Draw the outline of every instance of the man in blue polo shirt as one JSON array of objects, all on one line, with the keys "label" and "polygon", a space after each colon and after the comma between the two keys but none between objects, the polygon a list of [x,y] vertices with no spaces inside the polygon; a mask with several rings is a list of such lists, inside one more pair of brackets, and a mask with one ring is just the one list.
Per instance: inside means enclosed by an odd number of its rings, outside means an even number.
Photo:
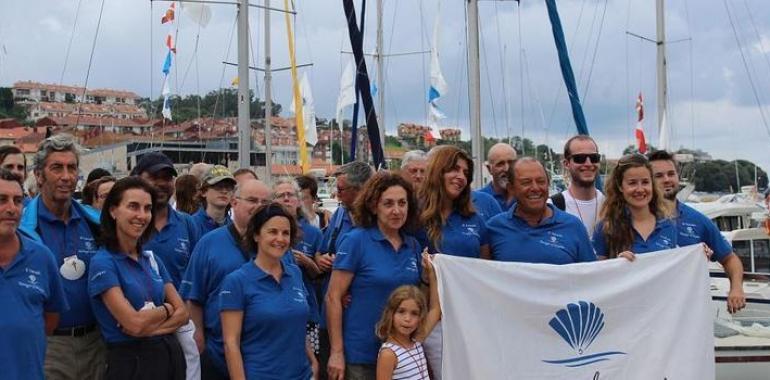
[{"label": "man in blue polo shirt", "polygon": [[488,185],[476,191],[485,193],[493,197],[499,204],[501,211],[508,211],[513,205],[515,201],[515,197],[508,189],[509,180],[508,175],[510,167],[516,159],[517,154],[514,148],[510,145],[506,143],[497,143],[490,148],[487,154],[487,161],[486,165],[489,172],[493,179]]},{"label": "man in blue polo shirt", "polygon": [[[334,259],[340,239],[354,227],[349,211],[359,192],[373,173],[369,165],[360,161],[353,161],[340,167],[333,175],[336,179],[336,193],[339,206],[332,216],[324,232],[320,252],[316,254],[315,260],[319,268],[324,274],[321,281],[322,285],[318,288],[316,293],[322,309],[321,315],[326,314],[323,310],[323,301]],[[319,335],[320,347],[319,364],[321,368],[326,368],[329,354],[329,346],[328,333],[326,329],[326,318],[321,318]],[[321,379],[326,379],[326,371],[321,371]]]},{"label": "man in blue polo shirt", "polygon": [[24,209],[19,229],[38,242],[48,247],[53,253],[70,309],[62,313],[58,327],[48,339],[45,366],[46,379],[96,379],[101,378],[105,363],[105,347],[97,327],[87,290],[87,283],[91,257],[97,252],[95,239],[99,229],[99,215],[96,211],[82,206],[72,198],[78,178],[79,148],[71,135],[54,135],[41,143],[33,160],[34,173],[39,187],[39,195],[30,201]]},{"label": "man in blue polo shirt", "polygon": [[201,373],[203,379],[226,379],[228,373],[225,361],[219,310],[219,295],[221,284],[225,276],[238,269],[251,258],[252,253],[245,250],[241,242],[249,221],[258,208],[270,202],[271,191],[263,182],[252,179],[244,179],[236,188],[232,202],[233,223],[216,229],[201,238],[193,253],[181,286],[181,295],[187,302],[190,315],[196,326],[195,339],[201,354]]},{"label": "man in blue polo shirt", "polygon": [[582,223],[579,219],[547,203],[549,187],[549,180],[545,169],[539,161],[530,157],[523,157],[515,162],[513,168],[514,178],[512,187],[516,202],[512,210],[493,217],[487,224],[492,260],[534,263],[564,264],[595,261],[596,257]]},{"label": "man in blue polo shirt", "polygon": [[[143,250],[153,251],[155,257],[161,259],[171,278],[173,285],[179,290],[182,277],[184,274],[194,248],[199,238],[199,230],[191,216],[177,211],[172,208],[169,201],[175,190],[174,180],[177,173],[171,160],[161,152],[150,152],[141,157],[131,174],[139,176],[149,182],[156,189],[156,200],[153,211],[154,219],[154,231],[149,241],[143,245]],[[200,364],[198,352],[194,339],[195,325],[190,321],[177,331],[177,338],[185,354],[187,365],[187,378],[196,378],[200,377]]]},{"label": "man in blue polo shirt", "polygon": [[207,233],[228,223],[230,220],[228,213],[228,209],[236,183],[235,179],[227,168],[221,165],[213,165],[203,177],[202,183],[200,191],[203,201],[203,206],[192,216],[199,229],[199,235],[201,237]]},{"label": "man in blue polo shirt", "polygon": [[21,178],[2,167],[0,174],[0,307],[4,311],[0,315],[0,360],[3,364],[2,378],[11,380],[44,379],[44,364],[46,348],[46,334],[52,333],[59,320],[59,314],[68,308],[57,266],[52,253],[43,245],[17,232],[21,214],[24,195],[22,189]]},{"label": "man in blue polo shirt", "polygon": [[729,312],[735,312],[745,307],[745,295],[743,289],[743,266],[740,259],[733,251],[731,246],[721,234],[716,225],[704,215],[691,207],[677,200],[676,196],[679,190],[679,180],[676,163],[673,155],[665,151],[656,151],[649,154],[649,160],[652,166],[655,184],[663,191],[666,200],[675,204],[677,236],[677,245],[682,246],[703,243],[713,252],[711,258],[721,263],[730,281],[730,289],[727,303]]}]

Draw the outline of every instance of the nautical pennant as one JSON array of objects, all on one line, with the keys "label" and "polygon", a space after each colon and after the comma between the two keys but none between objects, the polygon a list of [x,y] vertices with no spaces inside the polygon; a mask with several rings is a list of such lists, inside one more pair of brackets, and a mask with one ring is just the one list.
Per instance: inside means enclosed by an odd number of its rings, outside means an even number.
[{"label": "nautical pennant", "polygon": [[172,3],[165,13],[161,20],[161,24],[164,24],[169,22],[173,22],[175,15],[175,4],[177,3]]},{"label": "nautical pennant", "polygon": [[165,119],[172,120],[171,107],[171,102],[170,97],[171,93],[169,85],[169,75],[173,60],[172,55],[176,54],[176,50],[172,33],[172,25],[174,18],[174,14],[176,6],[174,1],[161,19],[161,24],[169,24],[169,32],[165,39],[165,45],[167,49],[167,53],[165,57],[162,69],[163,76],[163,85],[162,89],[163,101],[162,114]]},{"label": "nautical pennant", "polygon": [[640,153],[645,154],[647,150],[646,140],[643,128],[644,110],[642,93],[640,92],[637,99],[636,104],[636,109],[638,117],[637,120],[637,124],[635,130],[635,134],[637,142],[638,150]]},{"label": "nautical pennant", "polygon": [[[316,120],[314,106],[314,101],[307,73],[304,72],[300,84],[301,95],[303,104],[303,108],[305,132],[305,136],[306,142],[313,146],[315,146],[317,142],[317,137]],[[295,103],[293,99],[289,109],[292,112],[296,113]]]},{"label": "nautical pennant", "polygon": [[352,60],[349,60],[344,70],[340,79],[340,90],[337,101],[336,114],[336,119],[341,131],[342,129],[342,111],[347,107],[356,103],[355,86],[355,67]]},{"label": "nautical pennant", "polygon": [[434,26],[432,41],[431,57],[430,76],[431,84],[428,92],[429,114],[429,119],[428,123],[430,127],[438,127],[438,120],[446,118],[446,116],[439,108],[437,102],[439,98],[446,94],[448,90],[448,86],[441,71],[438,48],[439,46],[439,36],[440,14],[437,14]]}]

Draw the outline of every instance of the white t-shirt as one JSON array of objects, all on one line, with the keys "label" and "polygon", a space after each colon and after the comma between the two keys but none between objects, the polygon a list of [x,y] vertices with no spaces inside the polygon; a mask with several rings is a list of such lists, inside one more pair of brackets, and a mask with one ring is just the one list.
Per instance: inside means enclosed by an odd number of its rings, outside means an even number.
[{"label": "white t-shirt", "polygon": [[562,193],[565,200],[565,211],[579,218],[586,228],[589,238],[593,235],[595,226],[599,220],[599,213],[605,198],[604,194],[600,191],[596,190],[596,196],[594,199],[587,201],[574,199],[569,191],[565,189]]}]

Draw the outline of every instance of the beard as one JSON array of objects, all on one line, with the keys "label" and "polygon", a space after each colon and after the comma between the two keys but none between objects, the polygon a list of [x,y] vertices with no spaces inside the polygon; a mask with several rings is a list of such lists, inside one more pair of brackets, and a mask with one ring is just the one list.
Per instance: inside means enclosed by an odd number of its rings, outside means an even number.
[{"label": "beard", "polygon": [[497,177],[493,179],[494,183],[500,188],[504,189],[508,187],[509,183],[510,182],[507,174],[502,174]]},{"label": "beard", "polygon": [[585,188],[589,188],[594,186],[596,179],[596,174],[592,180],[584,180],[580,178],[579,173],[570,173],[571,181],[574,184],[579,187]]},{"label": "beard", "polygon": [[675,201],[678,192],[675,190],[673,190],[669,192],[665,191],[663,191],[663,197],[668,200],[671,201]]}]

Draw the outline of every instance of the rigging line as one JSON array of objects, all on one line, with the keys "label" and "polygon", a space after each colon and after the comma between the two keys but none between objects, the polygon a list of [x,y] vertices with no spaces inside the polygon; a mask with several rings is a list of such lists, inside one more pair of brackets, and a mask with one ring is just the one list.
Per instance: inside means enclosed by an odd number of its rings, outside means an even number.
[{"label": "rigging line", "polygon": [[500,66],[502,90],[505,122],[506,132],[507,136],[510,137],[510,123],[508,107],[508,100],[505,71],[505,55],[506,51],[503,47],[500,29],[500,21],[499,23],[500,14],[498,7],[498,2],[493,3],[495,10],[495,21],[499,56],[500,60]]},{"label": "rigging line", "polygon": [[591,24],[587,37],[585,48],[583,52],[583,56],[581,62],[580,69],[580,73],[578,79],[578,83],[581,83],[585,81],[584,75],[587,66],[586,61],[589,55],[589,51],[593,38],[593,32],[595,27],[598,14],[598,9],[600,4],[597,2],[593,12],[593,16]]},{"label": "rigging line", "polygon": [[[697,146],[695,143],[695,127],[694,96],[695,98],[694,89],[695,84],[694,77],[693,43],[691,37],[688,41],[688,60],[690,75],[690,84],[689,88],[690,92],[690,110],[691,142],[693,149]],[[690,14],[688,4],[688,0],[684,0],[685,19],[687,27],[688,36],[692,37]]]},{"label": "rigging line", "polygon": [[79,16],[79,12],[82,0],[78,0],[75,13],[75,18],[67,47],[65,54],[65,58],[63,68],[60,76],[59,85],[63,85],[63,79],[68,65],[68,61],[75,32]]},{"label": "rigging line", "polygon": [[[464,15],[464,33],[466,43],[464,51],[469,50],[468,19],[467,4],[463,7]],[[472,139],[471,122],[470,120],[471,116],[471,112],[470,107],[471,101],[470,97],[471,97],[470,91],[466,92],[468,103],[468,117],[467,122],[469,135],[469,139],[472,143]],[[466,54],[466,63],[464,72],[465,72],[466,83],[467,87],[470,87],[469,78],[470,74],[469,69],[470,61],[468,54]],[[482,156],[486,156],[484,152],[481,152]],[[458,113],[458,121],[459,119],[459,111]],[[483,137],[482,139],[482,147],[483,145]],[[459,105],[459,99],[458,102]]]},{"label": "rigging line", "polygon": [[764,59],[764,61],[770,70],[770,61],[767,53],[769,50],[765,46],[763,39],[760,34],[754,20],[752,11],[749,6],[747,1],[744,0],[744,5],[747,11],[749,18],[751,24],[757,39],[760,45],[761,50],[761,54]]},{"label": "rigging line", "polygon": [[481,48],[481,56],[485,58],[483,60],[484,70],[486,75],[487,85],[487,89],[489,94],[491,111],[492,117],[493,122],[492,123],[494,132],[494,136],[498,138],[500,137],[497,126],[497,121],[495,109],[494,97],[492,89],[492,83],[491,78],[489,74],[490,70],[489,69],[487,57],[485,40],[483,36],[483,28],[479,28],[479,37]]},{"label": "rigging line", "polygon": [[[522,9],[519,1],[517,12],[517,37],[518,41],[519,69],[520,91],[520,121],[521,135],[524,136],[524,92],[523,88],[524,84],[524,76],[522,62],[524,49],[523,45],[522,28],[522,20],[521,15]],[[508,141],[510,145],[511,136],[509,132],[508,137]]]},{"label": "rigging line", "polygon": [[95,31],[88,63],[86,75],[83,88],[83,93],[80,101],[78,104],[77,116],[75,126],[79,125],[79,119],[80,121],[82,103],[86,98],[88,83],[90,77],[90,73],[92,66],[94,54],[99,32],[101,22],[104,8],[105,0],[102,0],[98,17],[97,22],[96,30]]},{"label": "rigging line", "polygon": [[754,82],[751,77],[751,75],[747,61],[733,20],[732,15],[728,6],[726,0],[723,0],[723,3],[727,11],[728,18],[737,44],[739,49],[743,64],[746,70],[750,85],[751,85],[752,91],[758,107],[763,124],[769,136],[770,136],[770,127],[767,122],[762,105],[760,102],[759,96]]},{"label": "rigging line", "polygon": [[[629,71],[630,63],[629,35],[625,33],[624,48],[626,64],[624,68],[625,86],[625,96],[624,96],[626,103],[626,127],[630,131],[630,126],[632,126],[631,100],[633,96],[630,89],[630,69]],[[630,23],[631,0],[629,0],[627,8],[625,30],[629,31]],[[631,133],[627,132],[627,136],[630,137]]]},{"label": "rigging line", "polygon": [[[218,104],[223,96],[224,88],[223,86],[224,82],[225,72],[228,65],[222,64],[222,68],[219,85],[219,89],[214,105],[212,113],[215,117]],[[238,20],[237,13],[231,29],[230,34],[225,52],[224,57],[222,61],[227,61],[229,57],[234,31],[237,24],[237,18]],[[226,117],[225,110],[225,106],[226,100],[222,100],[222,117]]]},{"label": "rigging line", "polygon": [[[149,46],[149,79],[150,83],[149,96],[149,103],[146,109],[145,109],[148,114],[148,118],[152,119],[155,117],[155,113],[153,113],[154,108],[153,91],[153,73],[154,69],[153,54],[153,45],[154,41],[153,34],[153,11],[154,9],[152,1],[149,1],[150,10],[149,14],[150,38],[148,46]],[[150,145],[151,147],[154,140],[155,128],[150,128]]]},{"label": "rigging line", "polygon": [[[198,32],[196,33],[193,51],[189,61],[183,75],[181,83],[177,87],[183,89],[185,84],[191,68],[196,58],[198,49],[199,38],[200,26],[198,28]],[[179,92],[177,94],[181,95]]]},{"label": "rigging line", "polygon": [[[425,51],[425,37],[426,35],[424,26],[425,22],[423,8],[423,2],[419,0],[419,7],[420,33],[421,36],[420,41],[420,51]],[[421,64],[422,92],[424,95],[424,89],[429,88],[426,80],[426,75],[425,54],[420,55]],[[423,107],[423,115],[427,125],[429,123],[429,115],[428,117],[429,106],[427,102],[424,102]],[[437,14],[440,15],[440,0],[437,6]],[[431,46],[431,49],[438,49],[438,46]]]},{"label": "rigging line", "polygon": [[585,86],[583,95],[582,97],[584,105],[587,103],[587,97],[592,77],[593,70],[595,66],[598,51],[602,34],[605,17],[606,15],[608,0],[605,0],[604,7],[601,18],[597,37],[594,49],[593,54],[592,60],[590,65],[588,75]]}]

